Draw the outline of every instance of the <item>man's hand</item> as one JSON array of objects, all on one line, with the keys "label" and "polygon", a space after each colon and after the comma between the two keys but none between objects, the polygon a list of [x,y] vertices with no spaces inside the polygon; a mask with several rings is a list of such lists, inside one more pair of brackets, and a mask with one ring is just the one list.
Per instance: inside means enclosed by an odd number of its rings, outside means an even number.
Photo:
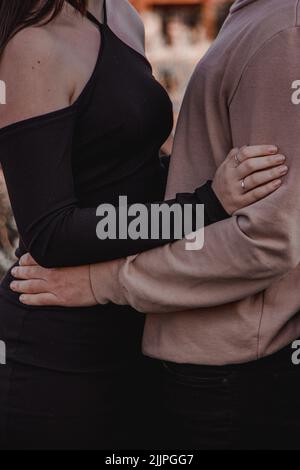
[{"label": "man's hand", "polygon": [[30,254],[26,254],[19,261],[20,266],[13,269],[11,274],[18,280],[11,283],[12,290],[21,294],[20,300],[23,304],[37,306],[53,306],[76,307],[86,307],[98,305],[92,291],[90,280],[89,266],[85,266],[72,268],[46,269],[38,265],[31,256]]}]

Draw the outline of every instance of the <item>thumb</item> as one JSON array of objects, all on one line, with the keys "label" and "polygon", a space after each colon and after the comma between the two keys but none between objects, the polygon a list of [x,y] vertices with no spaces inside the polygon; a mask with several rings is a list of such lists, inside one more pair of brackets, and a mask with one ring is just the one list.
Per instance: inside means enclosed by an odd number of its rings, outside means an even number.
[{"label": "thumb", "polygon": [[19,265],[22,266],[34,266],[38,265],[31,255],[29,254],[31,253],[27,253],[21,257],[19,261]]}]

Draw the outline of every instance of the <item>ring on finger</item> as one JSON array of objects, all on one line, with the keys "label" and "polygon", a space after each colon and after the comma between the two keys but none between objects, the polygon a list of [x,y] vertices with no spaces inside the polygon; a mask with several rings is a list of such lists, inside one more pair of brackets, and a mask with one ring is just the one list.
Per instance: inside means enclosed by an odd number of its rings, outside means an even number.
[{"label": "ring on finger", "polygon": [[241,186],[243,191],[246,191],[245,179],[242,179],[241,182]]}]

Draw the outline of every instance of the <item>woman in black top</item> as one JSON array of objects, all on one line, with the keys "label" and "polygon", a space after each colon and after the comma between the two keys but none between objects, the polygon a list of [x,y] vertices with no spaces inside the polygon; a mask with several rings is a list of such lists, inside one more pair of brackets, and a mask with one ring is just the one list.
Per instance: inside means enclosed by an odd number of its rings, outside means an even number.
[{"label": "woman in black top", "polygon": [[[19,257],[28,251],[44,267],[69,267],[123,257],[172,241],[173,233],[168,240],[99,240],[96,235],[96,209],[100,203],[110,203],[118,209],[118,196],[126,195],[129,203],[150,203],[163,200],[166,176],[158,156],[160,148],[172,130],[172,105],[166,93],[153,77],[151,67],[128,33],[129,46],[109,27],[105,8],[102,25],[89,11],[83,19],[75,9],[85,12],[85,1],[44,1],[1,0],[0,5],[0,46],[2,54],[0,70],[11,86],[10,70],[16,70],[23,87],[22,94],[8,86],[8,106],[1,113],[0,145],[2,165],[20,236]],[[7,364],[0,368],[0,449],[79,449],[126,448],[156,444],[149,436],[152,395],[151,365],[140,353],[143,318],[131,308],[110,305],[87,308],[37,307],[24,306],[10,289],[12,278],[10,271],[2,282],[0,300],[0,339],[7,344]],[[208,183],[191,195],[178,195],[177,203],[205,203],[206,225],[228,216]],[[78,73],[78,80],[63,71],[66,59]],[[137,20],[130,6],[125,2],[128,26]],[[88,5],[98,15],[102,1],[94,0]],[[278,158],[273,156],[268,166],[278,166]],[[76,69],[76,58],[80,57],[81,66]],[[53,83],[53,66],[58,79]],[[29,104],[27,93],[31,94],[33,102]],[[35,82],[26,82],[33,74]],[[69,79],[72,84],[65,95]]]}]

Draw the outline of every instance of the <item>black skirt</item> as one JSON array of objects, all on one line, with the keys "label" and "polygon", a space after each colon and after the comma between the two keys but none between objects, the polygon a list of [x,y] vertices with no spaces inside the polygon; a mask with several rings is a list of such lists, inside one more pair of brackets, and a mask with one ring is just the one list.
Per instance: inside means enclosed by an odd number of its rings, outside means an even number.
[{"label": "black skirt", "polygon": [[2,290],[0,297],[0,339],[6,343],[6,365],[0,365],[0,449],[113,449],[142,448],[151,445],[149,418],[154,419],[154,395],[151,388],[155,382],[152,362],[140,353],[143,324],[143,316],[126,307],[115,306],[84,308],[29,308],[22,306]]}]

